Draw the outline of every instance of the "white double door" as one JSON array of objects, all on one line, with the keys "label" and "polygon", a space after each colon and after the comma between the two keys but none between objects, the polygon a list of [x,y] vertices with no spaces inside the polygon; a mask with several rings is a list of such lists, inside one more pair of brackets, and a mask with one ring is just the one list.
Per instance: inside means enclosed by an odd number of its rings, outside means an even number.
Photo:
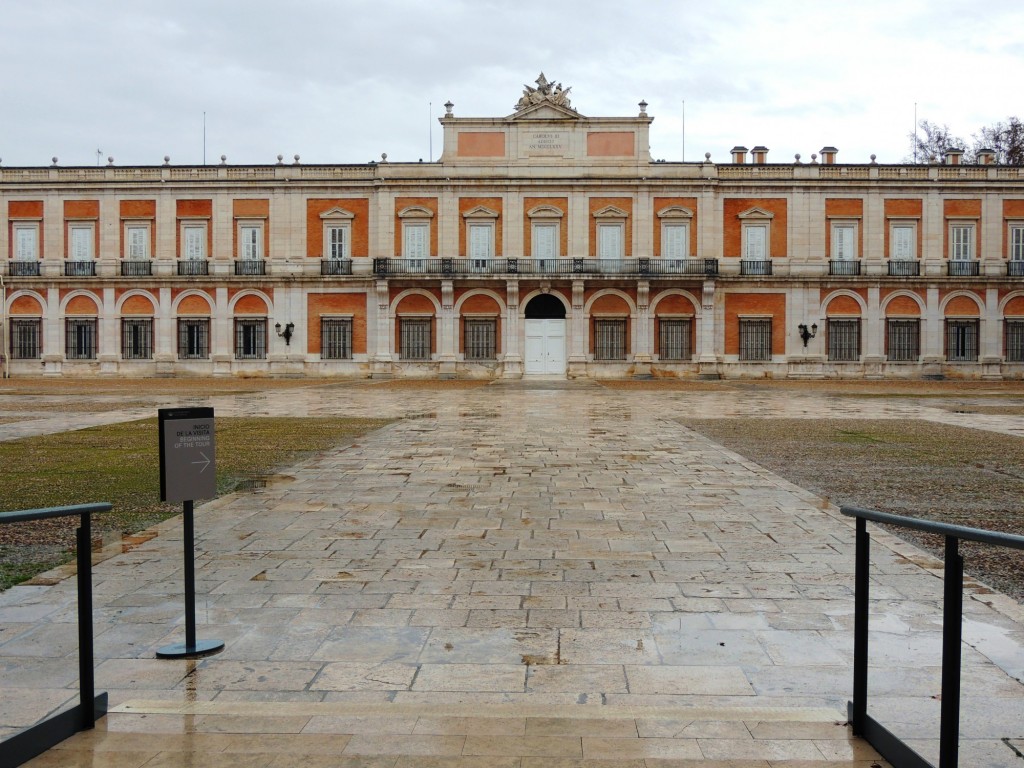
[{"label": "white double door", "polygon": [[536,375],[564,376],[566,372],[566,319],[525,319],[525,375]]}]

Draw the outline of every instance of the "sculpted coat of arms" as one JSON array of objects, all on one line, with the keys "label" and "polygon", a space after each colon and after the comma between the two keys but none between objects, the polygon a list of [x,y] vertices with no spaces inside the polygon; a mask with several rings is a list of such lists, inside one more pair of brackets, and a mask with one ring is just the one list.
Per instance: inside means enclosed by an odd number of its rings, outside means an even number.
[{"label": "sculpted coat of arms", "polygon": [[536,81],[537,87],[535,88],[525,84],[523,94],[516,105],[514,110],[519,111],[536,104],[549,103],[566,108],[572,109],[569,98],[570,88],[563,88],[561,83],[549,82],[542,71]]}]

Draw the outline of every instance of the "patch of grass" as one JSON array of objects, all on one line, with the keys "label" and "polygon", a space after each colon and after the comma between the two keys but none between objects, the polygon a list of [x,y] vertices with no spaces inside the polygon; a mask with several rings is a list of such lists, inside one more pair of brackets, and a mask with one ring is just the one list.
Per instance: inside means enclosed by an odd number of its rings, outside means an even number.
[{"label": "patch of grass", "polygon": [[[94,529],[99,537],[105,530],[132,534],[180,512],[180,505],[159,502],[159,463],[156,419],[148,419],[0,443],[0,461],[5,479],[0,488],[0,511],[106,501],[113,503],[113,512],[94,517]],[[228,493],[249,477],[269,474],[342,442],[387,425],[389,420],[340,418],[242,418],[218,417],[215,422],[218,494]],[[0,590],[73,557],[77,518],[58,519],[0,526],[0,552],[6,568],[0,576]]]},{"label": "patch of grass", "polygon": [[[854,505],[912,517],[1024,535],[1024,442],[1019,437],[917,420],[803,419],[680,419],[683,424],[838,505]],[[966,571],[1020,600],[1024,600],[1024,552],[964,542]],[[900,529],[893,532],[942,557],[943,541],[938,537]]]}]

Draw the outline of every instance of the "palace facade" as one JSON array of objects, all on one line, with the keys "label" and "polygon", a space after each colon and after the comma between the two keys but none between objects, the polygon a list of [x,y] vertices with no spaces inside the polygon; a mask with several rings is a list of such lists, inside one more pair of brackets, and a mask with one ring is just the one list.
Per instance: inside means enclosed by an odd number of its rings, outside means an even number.
[{"label": "palace facade", "polygon": [[664,162],[650,157],[646,103],[634,117],[584,117],[569,104],[568,91],[541,76],[506,118],[460,118],[445,104],[443,154],[437,162],[312,165],[279,160],[276,165],[146,166],[0,168],[0,208],[5,368],[9,375],[119,376],[240,375],[511,377],[907,377],[1024,378],[1024,168],[995,165],[994,155],[982,152],[980,165],[963,165],[956,151],[932,165],[843,164],[832,146],[807,162],[769,163],[767,147],[735,147],[728,162]]}]

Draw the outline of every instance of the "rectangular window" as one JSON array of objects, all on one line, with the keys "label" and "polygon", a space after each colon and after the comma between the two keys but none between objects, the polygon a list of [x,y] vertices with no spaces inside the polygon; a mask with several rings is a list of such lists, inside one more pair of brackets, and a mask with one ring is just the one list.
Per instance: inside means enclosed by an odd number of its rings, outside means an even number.
[{"label": "rectangular window", "polygon": [[834,224],[832,228],[831,260],[848,261],[856,258],[856,227],[852,224]]},{"label": "rectangular window", "polygon": [[321,317],[321,358],[327,360],[343,360],[352,359],[352,318],[337,318]]},{"label": "rectangular window", "polygon": [[464,325],[464,355],[466,360],[496,360],[496,346],[497,324],[496,320],[492,318],[466,318]]},{"label": "rectangular window", "polygon": [[911,224],[899,224],[891,226],[890,237],[890,258],[896,260],[916,260],[916,226]]},{"label": "rectangular window", "polygon": [[407,259],[427,259],[429,254],[429,243],[430,225],[426,223],[418,223],[404,222],[403,227],[403,257]]},{"label": "rectangular window", "polygon": [[400,360],[429,360],[431,356],[431,331],[432,323],[430,318],[400,318]]},{"label": "rectangular window", "polygon": [[248,360],[265,359],[267,346],[266,337],[266,318],[235,318],[235,358],[241,360]]},{"label": "rectangular window", "polygon": [[239,256],[242,260],[259,260],[263,258],[263,227],[259,224],[244,224],[239,226],[239,239],[240,243]]},{"label": "rectangular window", "polygon": [[65,355],[68,360],[88,360],[97,358],[97,318],[67,318],[65,332],[65,340],[66,344]]},{"label": "rectangular window", "polygon": [[757,224],[759,225],[747,225],[743,227],[743,260],[755,261],[766,260],[768,256],[767,244],[768,242],[768,225]]},{"label": "rectangular window", "polygon": [[208,359],[210,352],[210,320],[206,318],[180,318],[178,322],[178,359]]},{"label": "rectangular window", "polygon": [[205,223],[192,223],[183,225],[182,230],[182,236],[183,250],[181,257],[187,260],[205,260],[207,257],[207,227]]},{"label": "rectangular window", "polygon": [[692,326],[690,318],[659,318],[659,359],[664,360],[690,360],[692,356],[691,331]]},{"label": "rectangular window", "polygon": [[772,322],[770,318],[747,319],[741,318],[739,322],[739,361],[770,361],[772,356]]},{"label": "rectangular window", "polygon": [[1024,261],[1024,225],[1014,225],[1010,227],[1009,234],[1010,259],[1014,261]]},{"label": "rectangular window", "polygon": [[122,318],[121,338],[122,358],[126,360],[143,360],[152,359],[153,353],[153,318]]},{"label": "rectangular window", "polygon": [[855,362],[860,360],[860,319],[853,318],[849,319],[837,319],[829,318],[827,328],[828,361],[837,362]]},{"label": "rectangular window", "polygon": [[974,259],[974,225],[955,224],[950,226],[950,242],[951,246],[950,259],[954,261],[966,261]]},{"label": "rectangular window", "polygon": [[494,229],[492,224],[470,223],[467,227],[467,234],[469,255],[473,269],[485,269],[488,265],[489,260],[493,257],[493,237]]},{"label": "rectangular window", "polygon": [[546,259],[557,258],[559,254],[559,225],[550,223],[533,223],[531,230],[531,256],[536,259]]},{"label": "rectangular window", "polygon": [[946,357],[948,362],[976,362],[978,358],[979,321],[975,319],[965,319],[961,320],[946,320]]},{"label": "rectangular window", "polygon": [[327,258],[331,260],[338,260],[350,258],[349,237],[349,227],[346,225],[329,225],[325,227],[325,240],[327,244]]},{"label": "rectangular window", "polygon": [[148,260],[150,257],[149,250],[150,240],[148,227],[141,225],[127,225],[125,231],[125,255],[128,260]]},{"label": "rectangular window", "polygon": [[69,230],[70,241],[69,254],[71,260],[80,261],[88,261],[93,259],[94,247],[94,227],[91,225],[70,225]]},{"label": "rectangular window", "polygon": [[624,360],[626,356],[626,320],[622,317],[612,319],[595,319],[594,324],[595,339],[594,350],[594,360]]},{"label": "rectangular window", "polygon": [[892,362],[918,362],[920,355],[920,321],[916,319],[887,319],[887,359]]},{"label": "rectangular window", "polygon": [[1024,319],[1007,319],[1005,322],[1004,333],[1004,357],[1007,362],[1024,362]]},{"label": "rectangular window", "polygon": [[14,223],[14,259],[21,261],[35,261],[39,259],[39,228],[37,224],[22,224]]},{"label": "rectangular window", "polygon": [[684,259],[689,257],[689,225],[684,223],[663,223],[662,228],[662,258],[671,259]]},{"label": "rectangular window", "polygon": [[597,228],[598,242],[598,258],[605,260],[618,260],[623,258],[623,226],[620,224],[599,224]]},{"label": "rectangular window", "polygon": [[38,359],[41,355],[42,333],[41,335],[42,322],[40,318],[12,318],[10,322],[11,331],[10,346],[11,359]]}]

